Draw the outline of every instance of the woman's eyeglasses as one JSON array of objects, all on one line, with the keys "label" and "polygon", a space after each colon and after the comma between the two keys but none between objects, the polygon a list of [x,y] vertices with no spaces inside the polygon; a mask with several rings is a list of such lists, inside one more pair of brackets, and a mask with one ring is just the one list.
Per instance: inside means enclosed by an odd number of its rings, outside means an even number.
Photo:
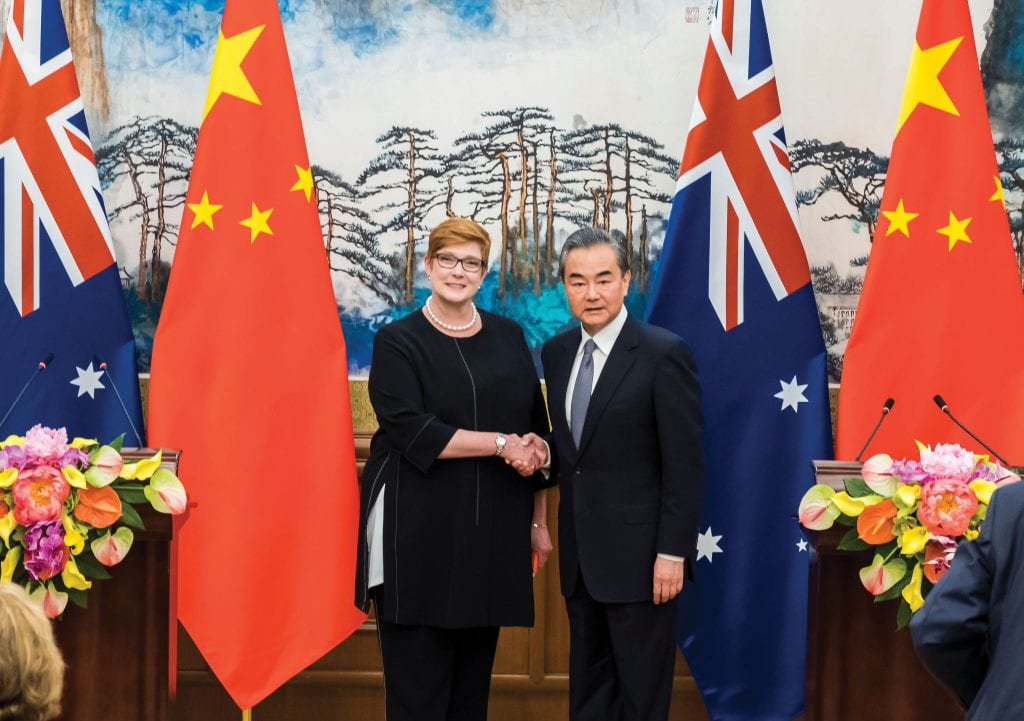
[{"label": "woman's eyeglasses", "polygon": [[480,272],[484,266],[483,260],[475,257],[457,258],[456,256],[446,253],[438,253],[434,255],[434,259],[442,268],[449,269],[455,268],[457,264],[461,264],[465,272],[470,273]]}]

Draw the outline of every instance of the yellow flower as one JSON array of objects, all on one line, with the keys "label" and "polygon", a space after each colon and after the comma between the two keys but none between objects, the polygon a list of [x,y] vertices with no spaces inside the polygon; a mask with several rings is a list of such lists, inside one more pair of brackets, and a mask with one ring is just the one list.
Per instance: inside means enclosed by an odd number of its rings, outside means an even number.
[{"label": "yellow flower", "polygon": [[21,556],[21,548],[17,545],[7,553],[0,565],[0,582],[10,582],[12,578]]},{"label": "yellow flower", "polygon": [[901,545],[901,551],[903,555],[911,556],[923,551],[928,541],[930,535],[928,529],[923,526],[915,526],[908,529],[902,534]]},{"label": "yellow flower", "polygon": [[84,577],[78,569],[76,564],[73,558],[69,558],[61,574],[61,578],[65,586],[69,589],[87,590],[91,587],[92,582]]},{"label": "yellow flower", "polygon": [[977,538],[979,534],[979,530],[977,529],[967,528],[963,534],[965,539],[969,541],[973,540]]},{"label": "yellow flower", "polygon": [[909,605],[912,612],[916,612],[924,603],[924,598],[921,592],[923,573],[922,567],[919,563],[914,566],[912,573],[910,582],[905,586],[901,592],[902,597]]},{"label": "yellow flower", "polygon": [[73,555],[78,555],[84,550],[85,538],[69,515],[64,514],[62,520],[65,531],[65,544],[71,551]]},{"label": "yellow flower", "polygon": [[0,448],[10,445],[19,446],[23,446],[25,441],[24,437],[18,436],[12,434],[2,441],[0,441]]},{"label": "yellow flower", "polygon": [[162,450],[158,450],[156,454],[151,457],[135,463],[125,464],[122,469],[119,477],[129,480],[148,480],[159,469],[162,458]]},{"label": "yellow flower", "polygon": [[980,503],[989,504],[992,495],[996,488],[996,484],[990,481],[980,479],[976,479],[969,483],[969,487],[973,490]]},{"label": "yellow flower", "polygon": [[18,468],[12,467],[0,472],[0,488],[9,488],[14,484],[18,477],[19,473]]},{"label": "yellow flower", "polygon": [[13,511],[8,511],[0,520],[0,537],[2,537],[5,545],[10,545],[10,536],[17,524],[14,518]]},{"label": "yellow flower", "polygon": [[87,488],[87,484],[86,479],[83,473],[72,465],[68,465],[61,468],[61,473],[70,486],[81,489]]},{"label": "yellow flower", "polygon": [[98,444],[97,439],[92,439],[79,437],[75,437],[68,446],[81,450]]},{"label": "yellow flower", "polygon": [[867,506],[874,505],[882,500],[881,496],[875,495],[871,495],[855,498],[851,497],[844,491],[834,494],[831,500],[832,504],[837,508],[845,515],[853,517],[859,516]]},{"label": "yellow flower", "polygon": [[904,484],[899,487],[894,496],[897,506],[906,509],[913,508],[916,504],[920,496],[920,486],[916,484]]}]

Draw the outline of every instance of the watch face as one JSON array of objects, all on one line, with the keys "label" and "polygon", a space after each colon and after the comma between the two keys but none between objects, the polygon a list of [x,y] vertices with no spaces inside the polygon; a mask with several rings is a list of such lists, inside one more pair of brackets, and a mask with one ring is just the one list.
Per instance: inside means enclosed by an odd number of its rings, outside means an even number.
[{"label": "watch face", "polygon": [[498,435],[495,440],[496,447],[499,454],[503,451],[506,445],[507,441],[506,437]]}]

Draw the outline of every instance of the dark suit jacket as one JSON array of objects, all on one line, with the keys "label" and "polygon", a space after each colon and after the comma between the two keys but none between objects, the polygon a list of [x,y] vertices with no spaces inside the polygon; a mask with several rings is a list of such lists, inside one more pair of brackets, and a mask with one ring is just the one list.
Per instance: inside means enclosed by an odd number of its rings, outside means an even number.
[{"label": "dark suit jacket", "polygon": [[580,327],[554,337],[543,346],[542,355],[554,444],[553,470],[560,485],[559,532],[559,559],[563,595],[571,596],[580,573],[592,597],[604,603],[634,602],[652,599],[653,566],[657,552],[692,558],[695,550],[703,480],[701,399],[694,361],[688,347],[677,335],[629,317],[625,323],[599,377],[590,402],[578,450],[573,440],[564,408],[568,382],[581,337]]},{"label": "dark suit jacket", "polygon": [[979,537],[972,542],[962,543],[950,568],[931,591],[923,607],[915,614],[910,627],[915,648],[924,663],[969,709],[966,718],[971,721],[1005,721],[1024,718],[1024,554],[1024,482],[1000,488],[994,495]]}]

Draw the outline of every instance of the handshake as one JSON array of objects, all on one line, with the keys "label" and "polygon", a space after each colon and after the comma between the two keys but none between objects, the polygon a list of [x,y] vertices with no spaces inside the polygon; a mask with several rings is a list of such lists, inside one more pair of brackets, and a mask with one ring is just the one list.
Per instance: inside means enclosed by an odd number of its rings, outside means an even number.
[{"label": "handshake", "polygon": [[522,436],[515,434],[507,434],[506,439],[506,444],[501,455],[504,460],[523,476],[528,476],[549,465],[548,447],[544,440],[534,433],[528,433]]}]

